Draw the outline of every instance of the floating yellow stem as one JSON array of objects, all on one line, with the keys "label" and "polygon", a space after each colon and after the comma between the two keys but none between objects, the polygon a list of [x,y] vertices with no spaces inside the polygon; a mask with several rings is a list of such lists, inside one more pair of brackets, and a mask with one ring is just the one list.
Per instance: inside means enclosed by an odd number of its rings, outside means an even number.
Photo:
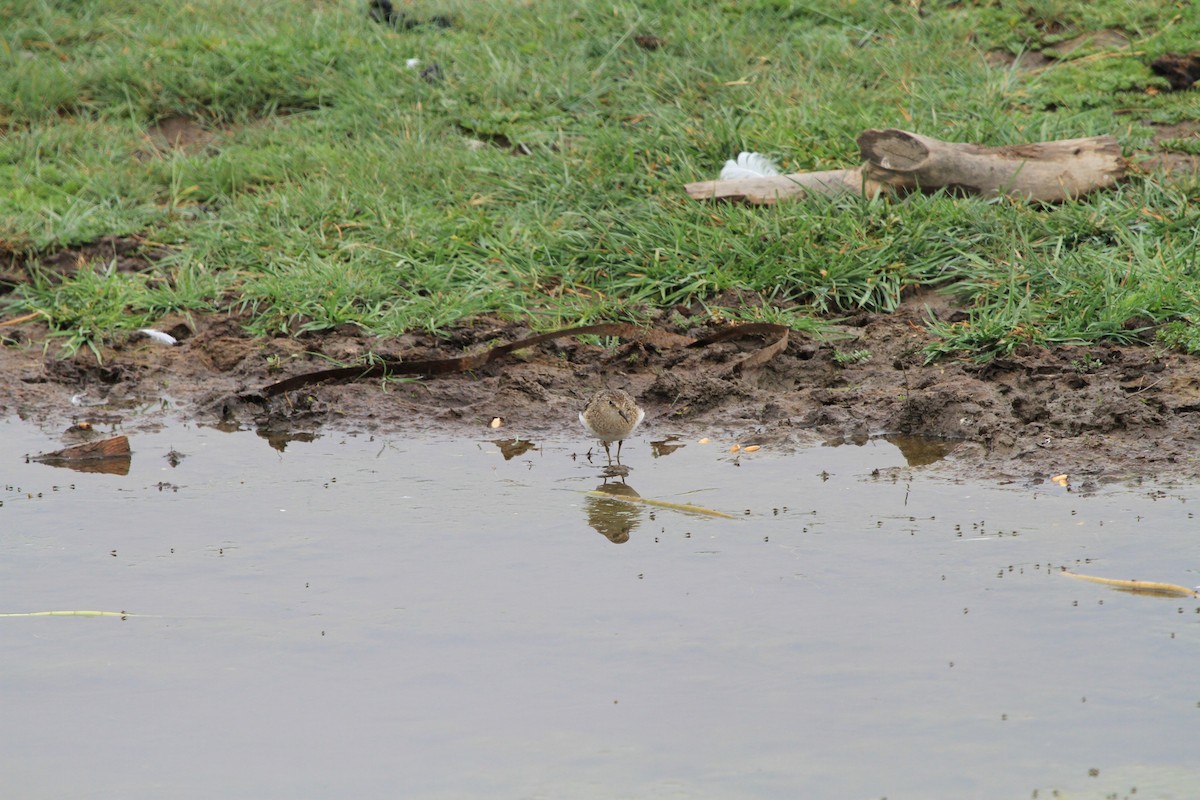
[{"label": "floating yellow stem", "polygon": [[1110,586],[1125,591],[1175,597],[1197,597],[1197,591],[1184,586],[1168,583],[1131,580],[1114,579],[1085,575],[1064,570],[1062,574],[1066,576]]},{"label": "floating yellow stem", "polygon": [[726,519],[737,519],[735,516],[709,508],[689,504],[677,503],[649,498],[634,496],[616,495],[598,491],[588,491],[587,495],[608,499],[613,499],[633,503],[637,503],[684,512],[701,514]]},{"label": "floating yellow stem", "polygon": [[51,611],[16,613],[0,613],[0,617],[23,617],[46,616],[71,616],[100,617],[105,616],[122,618],[141,615],[135,615],[124,612],[98,611],[92,610],[79,610],[73,611],[70,610],[66,611]]}]

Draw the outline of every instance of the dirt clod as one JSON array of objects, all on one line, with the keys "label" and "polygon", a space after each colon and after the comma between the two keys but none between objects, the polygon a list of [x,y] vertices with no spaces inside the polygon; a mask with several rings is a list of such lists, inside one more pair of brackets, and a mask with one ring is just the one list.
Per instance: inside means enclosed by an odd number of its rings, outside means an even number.
[{"label": "dirt clod", "polygon": [[1167,79],[1173,91],[1180,91],[1188,89],[1200,79],[1200,52],[1186,54],[1167,53],[1155,59],[1150,65],[1153,72]]}]

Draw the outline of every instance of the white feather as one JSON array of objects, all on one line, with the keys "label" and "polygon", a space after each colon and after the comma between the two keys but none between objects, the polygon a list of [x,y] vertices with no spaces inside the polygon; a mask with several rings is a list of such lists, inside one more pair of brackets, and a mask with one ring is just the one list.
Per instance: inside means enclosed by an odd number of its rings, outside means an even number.
[{"label": "white feather", "polygon": [[419,58],[408,58],[405,63],[407,68],[411,69],[415,69],[419,67],[422,63]]},{"label": "white feather", "polygon": [[138,332],[158,343],[168,346],[173,346],[177,344],[177,339],[169,334],[154,329],[147,328],[143,329],[139,329]]},{"label": "white feather", "polygon": [[727,160],[720,174],[720,180],[727,180],[776,176],[780,174],[778,167],[769,159],[761,154],[753,152],[740,152],[736,160]]}]

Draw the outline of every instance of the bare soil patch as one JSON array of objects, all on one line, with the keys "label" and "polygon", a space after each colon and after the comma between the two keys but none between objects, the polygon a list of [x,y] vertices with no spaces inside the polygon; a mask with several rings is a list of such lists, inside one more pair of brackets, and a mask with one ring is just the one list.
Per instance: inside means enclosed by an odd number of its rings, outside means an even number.
[{"label": "bare soil patch", "polygon": [[161,119],[147,129],[146,136],[151,151],[139,154],[143,158],[149,158],[155,155],[163,155],[178,151],[191,155],[201,153],[220,140],[220,132],[207,128],[197,120],[185,115],[173,115]]},{"label": "bare soil patch", "polygon": [[[603,387],[627,388],[647,410],[648,431],[655,437],[716,435],[776,449],[855,441],[882,434],[940,439],[950,458],[932,467],[975,476],[1037,480],[1066,472],[1079,487],[1096,480],[1133,476],[1200,477],[1200,359],[1137,346],[1035,349],[983,365],[957,359],[923,364],[927,315],[957,313],[940,295],[925,293],[911,298],[892,315],[862,314],[833,329],[838,338],[820,342],[794,333],[786,350],[761,367],[734,374],[722,369],[754,343],[723,343],[699,350],[660,350],[631,341],[607,348],[569,338],[527,350],[476,372],[407,382],[369,381],[313,387],[264,402],[255,390],[286,377],[375,354],[391,359],[446,358],[531,334],[521,326],[483,318],[442,338],[416,333],[393,339],[370,337],[353,328],[291,338],[248,338],[236,316],[214,316],[193,321],[163,320],[160,327],[183,338],[178,347],[164,347],[138,335],[107,349],[101,366],[90,353],[63,360],[42,355],[43,331],[37,322],[0,329],[11,344],[0,348],[0,414],[16,414],[52,428],[80,420],[119,424],[126,434],[161,422],[161,411],[201,423],[254,427],[278,446],[326,427],[374,431],[419,429],[499,439],[527,438],[570,430],[586,445],[575,415],[590,393]],[[896,438],[917,465],[929,459],[920,439]],[[850,364],[834,355],[869,350],[868,359]],[[488,426],[497,416],[504,422],[497,431]],[[693,336],[704,331],[674,329]]]},{"label": "bare soil patch", "polygon": [[1200,175],[1200,156],[1172,149],[1177,143],[1190,142],[1200,143],[1200,122],[1190,120],[1172,124],[1150,124],[1154,131],[1153,142],[1161,150],[1138,161],[1139,167],[1148,171],[1159,170],[1186,180]]},{"label": "bare soil patch", "polygon": [[0,241],[0,295],[10,292],[17,286],[32,281],[34,263],[46,275],[70,275],[89,264],[107,268],[112,264],[116,271],[132,273],[152,271],[157,261],[169,252],[164,245],[150,242],[139,236],[122,236],[110,235],[85,244],[60,249],[50,253],[35,254],[6,247],[4,242]]}]

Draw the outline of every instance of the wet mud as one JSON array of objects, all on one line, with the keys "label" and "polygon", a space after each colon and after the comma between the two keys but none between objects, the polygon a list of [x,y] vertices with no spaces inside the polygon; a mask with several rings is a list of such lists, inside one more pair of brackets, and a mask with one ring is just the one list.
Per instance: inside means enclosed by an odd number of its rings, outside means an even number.
[{"label": "wet mud", "polygon": [[[416,333],[388,340],[367,335],[355,328],[271,339],[252,339],[236,316],[162,320],[158,326],[181,339],[175,348],[135,335],[102,350],[102,364],[87,350],[64,360],[44,351],[46,330],[36,321],[0,329],[0,414],[20,416],[52,429],[85,420],[123,434],[162,424],[165,415],[206,424],[250,427],[281,443],[329,429],[430,431],[519,440],[548,435],[578,435],[581,448],[589,445],[576,416],[589,394],[604,387],[627,389],[648,412],[643,436],[716,436],[787,450],[823,443],[859,442],[884,434],[900,442],[943,441],[944,459],[917,458],[911,465],[977,477],[1043,480],[1065,472],[1076,486],[1111,477],[1200,477],[1200,359],[1147,346],[1103,346],[1031,349],[983,364],[951,358],[925,364],[928,315],[951,316],[957,311],[935,292],[913,296],[893,315],[863,314],[844,320],[822,341],[793,332],[786,349],[761,366],[743,370],[728,369],[761,342],[728,342],[701,349],[661,349],[634,341],[607,346],[570,337],[525,350],[472,372],[431,378],[318,385],[265,400],[257,390],[286,377],[374,357],[405,360],[454,357],[533,334],[522,326],[484,318],[444,336]],[[686,329],[663,324],[661,329],[694,337],[710,331],[702,326]],[[665,312],[678,322],[688,309]]]}]

